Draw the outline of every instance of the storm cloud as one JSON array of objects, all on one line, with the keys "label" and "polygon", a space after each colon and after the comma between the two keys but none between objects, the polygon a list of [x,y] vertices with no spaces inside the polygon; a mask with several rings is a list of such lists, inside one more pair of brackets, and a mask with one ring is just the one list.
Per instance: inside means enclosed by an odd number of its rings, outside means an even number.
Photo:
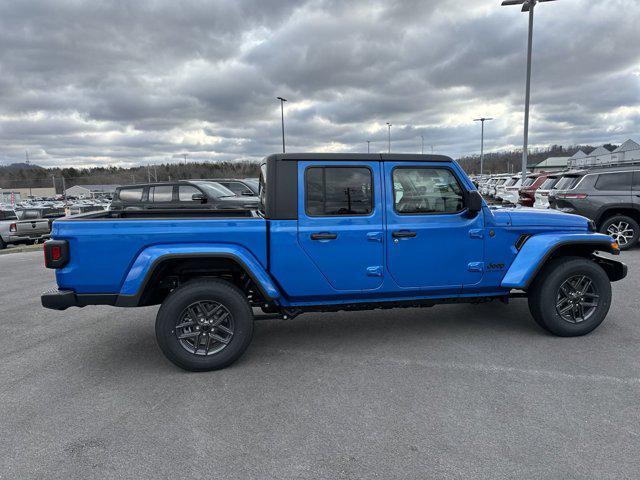
[{"label": "storm cloud", "polygon": [[[192,160],[258,159],[281,148],[280,109],[276,96],[285,96],[287,150],[363,152],[371,140],[372,151],[386,151],[386,122],[392,122],[392,150],[398,152],[418,152],[423,135],[426,150],[458,156],[479,151],[479,127],[471,120],[482,115],[497,118],[487,126],[486,143],[489,151],[521,146],[527,19],[516,7],[500,7],[500,0],[305,1],[267,0],[156,1],[8,0],[0,3],[0,164],[22,161],[27,150],[33,162],[45,166],[125,165],[177,161],[177,154],[188,153]],[[619,142],[640,134],[640,4],[635,0],[561,0],[541,5],[536,9],[530,142],[533,147],[560,144]]]}]

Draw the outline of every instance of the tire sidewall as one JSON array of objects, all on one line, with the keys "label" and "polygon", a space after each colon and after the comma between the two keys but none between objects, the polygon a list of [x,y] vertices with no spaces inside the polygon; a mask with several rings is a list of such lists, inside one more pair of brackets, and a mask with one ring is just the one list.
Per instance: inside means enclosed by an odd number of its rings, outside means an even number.
[{"label": "tire sidewall", "polygon": [[[253,332],[253,316],[251,308],[242,292],[230,283],[220,280],[206,280],[189,282],[177,289],[166,298],[159,311],[156,321],[156,336],[159,346],[168,359],[181,368],[193,371],[205,371],[223,368],[231,364],[242,355],[250,343]],[[195,302],[207,300],[215,301],[225,306],[233,316],[234,333],[230,343],[220,352],[208,356],[192,354],[182,347],[175,333],[175,327],[184,309]]]},{"label": "tire sidewall", "polygon": [[[611,284],[604,270],[594,262],[586,259],[572,259],[563,261],[556,261],[551,265],[552,269],[548,273],[540,286],[540,291],[538,297],[538,309],[545,327],[554,334],[561,336],[578,336],[587,334],[599,326],[605,318],[611,305]],[[588,319],[576,324],[571,323],[563,319],[557,311],[556,306],[556,298],[560,287],[563,282],[576,275],[584,275],[589,277],[594,283],[599,296],[599,304],[593,315]]]},{"label": "tire sidewall", "polygon": [[630,227],[634,230],[634,234],[632,240],[625,245],[620,245],[620,250],[627,250],[631,248],[637,244],[640,237],[640,226],[636,220],[632,218],[625,215],[617,215],[608,219],[603,223],[601,228],[601,232],[607,235],[609,235],[607,231],[608,227],[612,224],[622,221],[629,223]]}]

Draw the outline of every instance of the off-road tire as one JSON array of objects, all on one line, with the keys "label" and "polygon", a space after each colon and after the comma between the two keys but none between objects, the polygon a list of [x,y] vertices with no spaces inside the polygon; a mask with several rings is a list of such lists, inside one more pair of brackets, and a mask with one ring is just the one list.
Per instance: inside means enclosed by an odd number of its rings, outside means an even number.
[{"label": "off-road tire", "polygon": [[[173,291],[163,302],[159,310],[156,321],[156,336],[159,347],[167,358],[176,365],[188,371],[207,371],[225,368],[237,360],[247,348],[252,338],[254,321],[252,310],[246,297],[240,289],[227,281],[215,279],[203,279],[190,281]],[[200,354],[191,352],[186,349],[178,336],[181,331],[178,324],[187,308],[197,302],[212,302],[223,306],[230,315],[233,322],[233,332],[229,342],[219,352],[211,354]]]},{"label": "off-road tire", "polygon": [[[538,275],[529,289],[529,309],[536,323],[546,330],[556,335],[565,337],[578,336],[588,334],[600,325],[608,313],[611,303],[611,286],[609,278],[601,266],[591,260],[581,257],[560,257],[549,262]],[[587,307],[593,309],[591,314],[576,323],[572,323],[561,315],[558,305],[565,295],[560,288],[573,278],[586,277],[592,282],[591,290],[597,294],[598,299],[590,298],[587,302],[592,303],[597,303],[597,307]]]}]

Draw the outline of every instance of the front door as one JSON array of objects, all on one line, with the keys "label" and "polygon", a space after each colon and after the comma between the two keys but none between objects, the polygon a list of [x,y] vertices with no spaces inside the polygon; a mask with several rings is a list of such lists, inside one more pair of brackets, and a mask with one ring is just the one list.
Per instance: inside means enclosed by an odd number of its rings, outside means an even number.
[{"label": "front door", "polygon": [[298,201],[298,240],[303,250],[323,275],[332,288],[338,291],[363,291],[376,289],[382,285],[384,272],[383,227],[383,207],[381,183],[381,168],[379,162],[330,161],[326,162],[313,161],[298,163],[298,183],[302,191]]},{"label": "front door", "polygon": [[418,166],[414,163],[398,162],[386,162],[384,175],[389,193],[386,200],[387,226],[386,237],[388,269],[397,285],[403,288],[414,288],[426,291],[441,291],[460,292],[464,285],[472,285],[481,281],[483,274],[483,219],[482,212],[472,217],[468,215],[464,203],[463,184],[449,163],[430,163],[425,166]]}]

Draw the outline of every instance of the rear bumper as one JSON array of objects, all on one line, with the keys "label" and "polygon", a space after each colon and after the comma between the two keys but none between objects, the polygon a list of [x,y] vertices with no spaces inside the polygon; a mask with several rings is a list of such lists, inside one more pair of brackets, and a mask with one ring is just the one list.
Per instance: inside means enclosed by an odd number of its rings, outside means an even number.
[{"label": "rear bumper", "polygon": [[119,295],[111,294],[77,294],[70,290],[52,290],[41,294],[41,302],[43,307],[56,310],[65,310],[70,307],[83,307],[89,305],[115,305]]},{"label": "rear bumper", "polygon": [[46,240],[50,238],[50,233],[44,234],[22,235],[10,235],[6,238],[5,242],[11,244],[29,242],[27,241],[42,241]]}]

